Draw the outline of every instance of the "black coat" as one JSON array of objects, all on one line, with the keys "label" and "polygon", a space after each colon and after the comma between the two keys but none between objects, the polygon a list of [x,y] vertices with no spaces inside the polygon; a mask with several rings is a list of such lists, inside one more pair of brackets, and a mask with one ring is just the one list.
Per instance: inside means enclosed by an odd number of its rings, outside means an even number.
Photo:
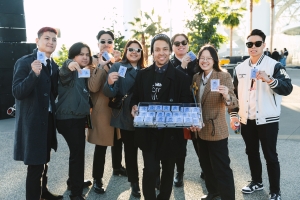
[{"label": "black coat", "polygon": [[278,51],[274,51],[271,56],[274,60],[279,61],[280,57],[280,55]]},{"label": "black coat", "polygon": [[[162,83],[160,94],[167,93],[168,100],[164,103],[182,103],[191,102],[190,95],[190,89],[188,81],[186,81],[186,75],[180,71],[173,67],[173,65],[169,62],[165,77]],[[157,158],[162,159],[167,159],[172,158],[181,157],[185,156],[186,151],[184,143],[184,137],[182,128],[165,128],[158,134],[158,146],[156,152]],[[139,102],[152,102],[151,96],[152,86],[154,79],[155,71],[155,67],[156,66],[152,65],[149,67],[139,71],[137,75],[133,92],[133,95],[130,104],[130,108],[134,105],[138,105]],[[153,128],[136,128],[135,139],[136,144],[141,150],[146,151],[151,148],[148,141],[152,140],[153,134]]]},{"label": "black coat", "polygon": [[[55,113],[55,99],[57,95],[58,79],[58,65],[53,61],[51,62],[52,70],[52,76],[50,77],[48,70],[44,65],[39,76],[37,77],[31,68],[31,63],[36,59],[37,49],[35,49],[32,54],[26,55],[16,61],[14,68],[12,91],[16,104],[15,127],[14,158],[15,160],[24,161],[24,164],[29,165],[36,165],[45,164],[47,161],[47,138],[49,109],[49,100],[51,103],[52,109],[52,113]],[[51,147],[55,150],[57,149],[56,129],[54,123],[53,136]],[[55,124],[55,119],[53,119],[53,120]],[[52,84],[52,90],[51,87],[51,82]]]}]

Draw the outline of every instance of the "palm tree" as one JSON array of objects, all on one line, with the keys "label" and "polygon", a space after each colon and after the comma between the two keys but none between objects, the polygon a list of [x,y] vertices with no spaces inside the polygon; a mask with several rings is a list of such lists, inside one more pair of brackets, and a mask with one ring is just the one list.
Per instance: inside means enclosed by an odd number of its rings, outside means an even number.
[{"label": "palm tree", "polygon": [[159,33],[161,33],[169,31],[169,28],[162,28],[161,23],[161,17],[159,16],[157,17],[157,21],[153,21],[154,9],[152,9],[151,14],[150,16],[147,12],[142,13],[144,12],[141,11],[140,17],[135,17],[133,22],[127,22],[133,27],[137,29],[132,29],[133,35],[132,37],[137,39],[140,40],[144,50],[146,64],[148,64],[148,51],[149,45],[146,44],[149,39]]},{"label": "palm tree", "polygon": [[250,4],[249,8],[250,16],[249,15],[250,21],[250,33],[252,30],[252,23],[253,19],[252,21],[253,9],[253,5],[254,3],[258,3],[261,1],[259,0],[250,0]]},{"label": "palm tree", "polygon": [[226,6],[228,7],[224,7],[220,8],[224,11],[224,13],[221,17],[222,20],[223,18],[223,25],[224,25],[230,29],[230,56],[232,56],[232,45],[233,33],[233,29],[239,26],[240,22],[240,18],[244,17],[243,16],[242,12],[246,10],[246,8],[242,7],[238,8],[234,8],[230,6],[231,7]]}]

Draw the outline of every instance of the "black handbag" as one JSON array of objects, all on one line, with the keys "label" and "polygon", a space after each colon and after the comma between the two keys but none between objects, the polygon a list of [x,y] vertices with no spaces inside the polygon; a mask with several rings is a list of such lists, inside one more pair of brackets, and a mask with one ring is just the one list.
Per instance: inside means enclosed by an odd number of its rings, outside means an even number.
[{"label": "black handbag", "polygon": [[110,108],[117,109],[121,109],[123,105],[124,100],[130,95],[132,91],[134,86],[132,86],[127,93],[123,96],[118,94],[114,97],[109,98],[109,102],[108,105]]},{"label": "black handbag", "polygon": [[109,102],[108,105],[110,108],[117,109],[121,109],[123,105],[124,100],[127,98],[128,94],[127,94],[123,96],[119,95],[114,96],[116,97],[109,98]]}]

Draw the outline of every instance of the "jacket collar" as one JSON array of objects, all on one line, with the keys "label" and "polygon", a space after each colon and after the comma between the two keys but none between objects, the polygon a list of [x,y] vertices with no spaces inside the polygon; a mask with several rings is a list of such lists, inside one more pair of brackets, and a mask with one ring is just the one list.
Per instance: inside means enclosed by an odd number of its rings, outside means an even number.
[{"label": "jacket collar", "polygon": [[[265,56],[265,54],[262,54],[258,60],[256,64],[256,66],[260,65]],[[249,58],[249,62],[248,63],[250,67],[252,67],[251,58]]]}]

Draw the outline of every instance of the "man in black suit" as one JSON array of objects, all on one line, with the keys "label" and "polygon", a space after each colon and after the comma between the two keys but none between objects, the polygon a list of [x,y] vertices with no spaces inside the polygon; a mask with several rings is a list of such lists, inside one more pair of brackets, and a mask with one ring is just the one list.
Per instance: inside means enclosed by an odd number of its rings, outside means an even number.
[{"label": "man in black suit", "polygon": [[38,200],[42,199],[51,200],[63,199],[63,196],[53,194],[47,190],[47,174],[48,166],[47,164],[50,160],[50,154],[51,148],[57,151],[57,143],[55,119],[55,99],[57,95],[58,85],[58,66],[50,56],[55,50],[57,43],[57,33],[56,29],[49,27],[43,27],[38,32],[38,38],[36,38],[36,43],[38,48],[34,50],[32,54],[26,55],[16,61],[14,68],[12,92],[15,98],[16,108],[16,119],[14,150],[14,159],[18,161],[23,161],[27,167],[26,190],[26,200]]},{"label": "man in black suit", "polygon": [[267,56],[271,57],[271,54],[268,48],[266,48],[265,52],[264,50],[264,55],[268,55]]},{"label": "man in black suit", "polygon": [[278,51],[277,51],[275,47],[274,51],[273,51],[271,56],[274,60],[279,61],[280,57],[280,55]]}]

